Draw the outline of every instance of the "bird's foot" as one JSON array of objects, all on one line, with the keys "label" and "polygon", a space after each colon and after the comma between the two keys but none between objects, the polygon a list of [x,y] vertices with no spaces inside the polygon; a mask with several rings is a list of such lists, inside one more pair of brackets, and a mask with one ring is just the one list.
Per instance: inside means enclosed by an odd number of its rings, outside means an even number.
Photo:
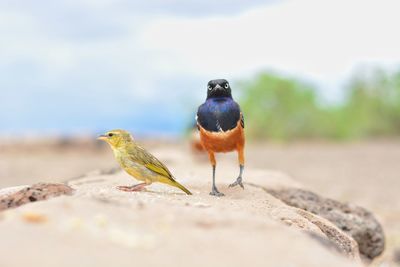
[{"label": "bird's foot", "polygon": [[239,176],[235,182],[229,185],[229,187],[234,187],[238,185],[243,189],[244,189],[244,186],[242,182],[242,177]]},{"label": "bird's foot", "polygon": [[223,193],[219,192],[217,188],[216,187],[211,189],[213,190],[210,192],[210,195],[220,197],[225,196]]},{"label": "bird's foot", "polygon": [[140,184],[139,184],[131,186],[117,186],[117,189],[125,192],[135,192],[144,191],[145,189],[146,184],[144,183]]}]

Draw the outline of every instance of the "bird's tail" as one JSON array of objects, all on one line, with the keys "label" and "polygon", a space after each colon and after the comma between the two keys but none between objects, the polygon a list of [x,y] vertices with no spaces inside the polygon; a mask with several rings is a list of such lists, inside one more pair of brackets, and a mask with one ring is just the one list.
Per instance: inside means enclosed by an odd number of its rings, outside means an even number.
[{"label": "bird's tail", "polygon": [[165,178],[167,179],[164,180],[160,182],[162,182],[167,184],[178,188],[185,192],[188,195],[192,195],[192,193],[186,188],[175,180]]}]

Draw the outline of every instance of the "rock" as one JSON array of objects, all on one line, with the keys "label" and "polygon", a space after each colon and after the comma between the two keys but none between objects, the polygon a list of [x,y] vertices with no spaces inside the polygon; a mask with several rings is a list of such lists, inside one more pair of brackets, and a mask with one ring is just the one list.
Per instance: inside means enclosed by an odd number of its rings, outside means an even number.
[{"label": "rock", "polygon": [[331,246],[336,245],[336,250],[344,254],[353,259],[359,259],[359,255],[358,251],[359,247],[355,240],[351,238],[329,222],[321,218],[303,210],[299,210],[298,213],[318,227],[325,236],[330,242]]},{"label": "rock", "polygon": [[295,188],[275,189],[267,189],[265,190],[288,205],[307,211],[324,218],[328,220],[338,227],[341,230],[351,236],[357,241],[359,248],[361,254],[369,259],[373,259],[378,256],[381,255],[384,250],[385,238],[383,230],[380,224],[371,212],[361,207],[343,203],[330,199],[322,197],[312,192],[302,189]]},{"label": "rock", "polygon": [[394,251],[393,260],[394,262],[400,265],[400,248],[399,248]]},{"label": "rock", "polygon": [[[339,252],[345,255],[350,258],[354,259],[359,260],[359,250],[357,242],[352,238],[338,229],[334,224],[323,218],[309,212],[305,210],[296,208],[297,209],[287,209],[291,212],[295,212],[296,214],[302,216],[297,218],[291,214],[289,215],[291,218],[284,214],[280,214],[275,218],[279,218],[282,221],[290,225],[296,226],[301,229],[307,230],[311,236],[315,238],[320,241],[324,239],[326,240],[320,243],[325,245],[330,244],[326,247],[333,248],[334,246],[334,250]],[[264,188],[271,188],[274,186],[261,186],[264,182],[259,182],[258,184],[250,183],[246,183],[250,186],[262,189],[264,192],[268,191]],[[310,222],[313,227],[307,226]],[[319,238],[315,237],[319,236]]]},{"label": "rock", "polygon": [[40,183],[30,186],[26,187],[15,192],[9,193],[4,191],[2,195],[0,190],[0,211],[6,209],[13,208],[32,202],[46,200],[50,198],[55,197],[62,195],[69,195],[73,193],[73,189],[67,185],[63,184],[52,184]]},{"label": "rock", "polygon": [[[185,168],[171,164],[171,170],[181,182],[190,188],[194,194],[190,197],[173,188],[159,184],[154,184],[148,187],[147,192],[137,192],[127,193],[116,190],[116,186],[132,183],[130,177],[121,172],[113,174],[93,174],[69,181],[67,185],[75,190],[73,195],[58,197],[39,202],[33,202],[15,209],[9,209],[2,212],[0,222],[0,250],[3,255],[0,259],[0,266],[98,266],[170,266],[274,266],[278,267],[293,266],[323,267],[338,266],[351,267],[360,266],[357,243],[327,220],[304,210],[289,206],[266,192],[262,188],[290,187],[296,184],[288,177],[280,173],[257,170],[247,170],[246,175],[259,186],[247,186],[245,190],[238,188],[228,188],[230,175],[221,175],[218,181],[219,189],[225,193],[226,197],[216,198],[209,195],[210,185],[204,177],[209,178],[209,168],[181,160],[175,162],[185,162]],[[224,169],[224,173],[235,175],[237,170],[233,167]]]}]

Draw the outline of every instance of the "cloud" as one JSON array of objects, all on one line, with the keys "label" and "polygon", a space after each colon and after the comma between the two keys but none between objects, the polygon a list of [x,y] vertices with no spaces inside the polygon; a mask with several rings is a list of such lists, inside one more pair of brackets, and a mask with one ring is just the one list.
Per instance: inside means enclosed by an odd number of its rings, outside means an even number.
[{"label": "cloud", "polygon": [[[359,64],[371,62],[390,65],[400,62],[400,36],[396,33],[400,20],[396,13],[400,7],[400,3],[395,0],[372,1],[358,0],[346,1],[342,0],[334,1],[302,0],[304,1],[287,1],[280,4],[261,7],[234,16],[224,17],[191,18],[165,17],[153,21],[142,30],[142,43],[149,44],[151,50],[159,55],[159,61],[173,61],[180,63],[180,69],[175,65],[176,71],[194,72],[208,76],[220,76],[239,77],[252,74],[260,69],[271,68],[306,77],[325,86],[335,82],[335,86]],[[160,63],[160,71],[168,71],[168,66]],[[337,89],[331,94],[337,94]]]},{"label": "cloud", "polygon": [[0,44],[0,88],[2,95],[0,102],[0,126],[3,130],[46,129],[61,129],[65,131],[84,128],[95,130],[119,126],[151,131],[163,130],[179,132],[192,115],[189,110],[204,99],[205,84],[209,79],[223,77],[233,81],[250,76],[263,69],[276,69],[303,77],[315,82],[327,91],[327,97],[334,98],[338,95],[339,84],[359,62],[377,62],[381,64],[397,64],[400,60],[400,38],[397,33],[400,17],[396,15],[399,5],[397,0],[383,0],[379,1],[359,0],[318,1],[314,0],[290,1],[185,1],[181,0],[119,1],[102,0],[38,1],[0,1],[0,33],[2,37]]}]

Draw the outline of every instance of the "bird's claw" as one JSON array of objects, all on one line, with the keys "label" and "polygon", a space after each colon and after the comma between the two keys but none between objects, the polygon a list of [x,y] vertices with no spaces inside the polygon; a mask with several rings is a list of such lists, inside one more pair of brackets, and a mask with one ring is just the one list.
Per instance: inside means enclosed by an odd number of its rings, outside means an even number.
[{"label": "bird's claw", "polygon": [[236,181],[228,186],[231,187],[229,188],[237,186],[238,184],[243,190],[244,188],[244,186],[242,182],[242,177],[238,177]]},{"label": "bird's claw", "polygon": [[224,194],[220,192],[215,188],[214,187],[210,193],[210,195],[218,197],[226,196]]},{"label": "bird's claw", "polygon": [[117,186],[116,188],[119,190],[126,192],[135,192],[144,191],[145,189],[145,187],[140,184],[139,185],[127,186]]}]

